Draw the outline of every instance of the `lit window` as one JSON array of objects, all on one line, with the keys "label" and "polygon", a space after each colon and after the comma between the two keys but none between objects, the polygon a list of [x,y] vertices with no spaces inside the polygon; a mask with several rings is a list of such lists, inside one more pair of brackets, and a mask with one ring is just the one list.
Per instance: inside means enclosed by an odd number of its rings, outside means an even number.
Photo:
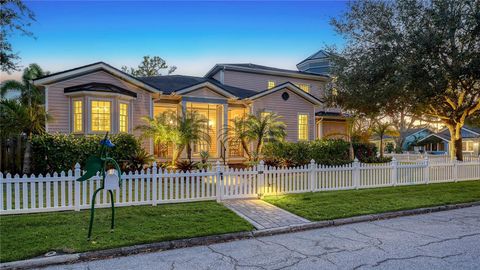
[{"label": "lit window", "polygon": [[267,89],[270,89],[275,87],[275,82],[273,81],[268,81],[267,85]]},{"label": "lit window", "polygon": [[91,130],[94,131],[110,131],[111,123],[111,102],[109,101],[91,101]]},{"label": "lit window", "polygon": [[309,84],[299,83],[295,83],[296,86],[305,92],[307,92],[307,94],[310,90],[310,86]]},{"label": "lit window", "polygon": [[473,150],[473,142],[471,141],[463,141],[462,144],[462,151],[469,152],[473,152],[474,148]]},{"label": "lit window", "polygon": [[308,114],[299,114],[298,117],[298,139],[301,140],[308,140]]},{"label": "lit window", "polygon": [[128,132],[128,104],[124,103],[120,103],[119,110],[119,131],[122,132]]},{"label": "lit window", "polygon": [[272,112],[267,111],[263,111],[260,113],[260,117],[263,118],[264,118],[272,114]]},{"label": "lit window", "polygon": [[82,132],[83,130],[83,102],[80,100],[75,100],[73,103],[73,131],[76,132]]}]

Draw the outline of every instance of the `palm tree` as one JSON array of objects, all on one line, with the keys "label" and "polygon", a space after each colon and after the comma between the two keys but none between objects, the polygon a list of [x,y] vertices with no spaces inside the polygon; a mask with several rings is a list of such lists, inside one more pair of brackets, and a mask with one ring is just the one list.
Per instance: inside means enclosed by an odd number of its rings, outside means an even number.
[{"label": "palm tree", "polygon": [[[23,162],[23,173],[30,173],[31,146],[30,142],[33,134],[39,134],[45,132],[45,125],[46,121],[51,120],[43,106],[44,102],[44,96],[41,90],[32,84],[32,80],[50,74],[43,70],[39,65],[33,63],[24,69],[21,81],[12,80],[8,80],[3,83],[0,88],[0,97],[4,97],[7,92],[12,90],[16,91],[20,91],[20,95],[19,102],[2,101],[2,118],[12,119],[14,126],[8,129],[9,136],[22,133],[23,132],[27,137]],[[9,126],[9,122],[1,125]]]},{"label": "palm tree", "polygon": [[285,129],[286,127],[282,121],[278,121],[281,117],[274,113],[260,113],[258,116],[254,115],[249,115],[246,124],[248,137],[255,141],[256,141],[256,145],[255,156],[261,155],[263,148],[264,142],[267,141],[274,142],[283,139],[286,135]]},{"label": "palm tree", "polygon": [[390,123],[377,121],[374,125],[372,129],[372,133],[380,138],[380,150],[379,148],[380,153],[380,157],[383,157],[383,148],[384,150],[383,144],[383,140],[385,136],[398,136],[398,132],[397,132],[392,128],[392,124]]},{"label": "palm tree", "polygon": [[172,166],[175,165],[184,149],[186,148],[188,160],[191,162],[192,152],[192,145],[201,142],[205,142],[210,143],[210,137],[207,131],[208,120],[197,112],[190,112],[177,117],[175,112],[165,112],[158,115],[154,118],[146,117],[141,118],[147,123],[144,125],[137,126],[136,129],[142,131],[144,137],[151,137],[156,144],[167,144],[171,143],[173,147]]},{"label": "palm tree", "polygon": [[188,161],[191,162],[192,156],[192,145],[197,144],[203,142],[210,144],[210,136],[208,133],[208,119],[202,115],[195,111],[191,111],[177,118],[177,122],[178,130],[180,134],[180,145],[182,146],[182,150],[186,147]]},{"label": "palm tree", "polygon": [[173,148],[172,165],[174,165],[179,156],[179,154],[177,150],[179,145],[181,144],[180,135],[176,126],[176,122],[177,118],[175,112],[165,112],[160,114],[153,118],[149,117],[142,117],[142,119],[146,124],[137,126],[136,129],[141,131],[143,137],[153,138],[155,144],[173,144]]},{"label": "palm tree", "polygon": [[45,71],[37,64],[33,63],[24,69],[21,81],[12,80],[8,80],[4,82],[0,88],[0,97],[4,97],[8,91],[15,90],[20,92],[20,100],[24,105],[40,104],[44,104],[44,96],[41,90],[32,84],[32,80],[49,74],[50,73]]},{"label": "palm tree", "polygon": [[251,155],[249,146],[251,141],[250,133],[248,129],[248,117],[243,117],[239,118],[235,118],[230,120],[231,124],[226,128],[222,130],[225,145],[228,142],[238,142],[240,143],[245,154],[247,155],[248,159],[251,159]]},{"label": "palm tree", "polygon": [[23,173],[30,173],[31,167],[30,168],[31,150],[31,139],[33,134],[41,134],[45,132],[45,122],[51,119],[42,105],[36,104],[26,105],[16,100],[0,100],[0,128],[2,141],[14,135],[22,134],[23,133],[26,137],[25,151],[23,161]]}]

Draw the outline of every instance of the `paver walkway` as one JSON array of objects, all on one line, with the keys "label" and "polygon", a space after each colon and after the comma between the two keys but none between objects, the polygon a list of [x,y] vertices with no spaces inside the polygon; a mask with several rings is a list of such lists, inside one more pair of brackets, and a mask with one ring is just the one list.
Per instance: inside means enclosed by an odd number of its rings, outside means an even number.
[{"label": "paver walkway", "polygon": [[270,228],[281,227],[298,224],[307,223],[310,221],[261,200],[257,199],[239,199],[235,200],[226,200],[221,202],[227,207],[252,224],[256,229],[266,229]]},{"label": "paver walkway", "polygon": [[132,269],[139,270],[169,269],[184,270],[268,270],[288,269],[293,270],[329,269],[388,270],[396,269],[400,270],[409,269],[462,270],[467,269],[478,270],[480,263],[480,206],[414,216],[409,216],[371,222],[365,222],[312,230],[230,242],[172,250],[87,262],[49,267],[48,270],[128,270]]}]

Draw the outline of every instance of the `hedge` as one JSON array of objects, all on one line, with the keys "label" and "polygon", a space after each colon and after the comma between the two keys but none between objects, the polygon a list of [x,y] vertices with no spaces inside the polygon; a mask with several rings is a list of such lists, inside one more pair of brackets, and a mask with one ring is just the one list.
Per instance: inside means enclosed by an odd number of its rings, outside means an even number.
[{"label": "hedge", "polygon": [[[99,149],[99,143],[103,136],[98,135],[80,136],[76,135],[51,134],[37,135],[32,138],[32,165],[34,173],[48,173],[72,170],[77,162],[83,167],[87,158],[91,155],[96,154]],[[109,152],[110,156],[117,160],[121,164],[130,160],[132,154],[140,152],[142,148],[140,141],[131,134],[122,133],[111,135],[110,138],[115,145]]]},{"label": "hedge", "polygon": [[[304,142],[282,142],[268,143],[264,146],[263,153],[263,158],[268,166],[285,166],[289,167],[306,165],[313,159],[316,163],[324,165],[343,165],[353,162],[350,158],[350,143],[340,139],[328,139],[324,140],[319,140]],[[361,162],[370,163],[390,162],[390,158],[385,158],[381,159],[377,157],[377,149],[374,144],[366,143],[354,143],[353,147],[355,155]]]}]

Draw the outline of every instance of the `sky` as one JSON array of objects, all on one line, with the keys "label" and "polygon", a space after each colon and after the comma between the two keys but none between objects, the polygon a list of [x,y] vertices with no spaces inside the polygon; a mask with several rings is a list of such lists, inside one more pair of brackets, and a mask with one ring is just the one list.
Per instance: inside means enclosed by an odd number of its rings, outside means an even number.
[{"label": "sky", "polygon": [[[342,47],[344,43],[341,37],[335,33],[329,22],[332,17],[340,16],[346,8],[346,1],[296,1],[292,2],[254,1],[241,2],[229,1],[190,2],[182,1],[173,2],[159,1],[25,1],[26,5],[36,14],[36,20],[29,29],[34,33],[35,38],[18,35],[13,35],[10,40],[15,51],[19,53],[23,68],[30,63],[38,63],[46,70],[55,72],[96,62],[103,61],[119,68],[124,65],[129,66],[137,66],[144,55],[159,56],[166,60],[168,64],[177,66],[176,74],[202,76],[216,63],[252,63],[296,70],[295,64],[326,46]],[[12,74],[1,73],[1,80],[19,78],[20,71]]]}]

